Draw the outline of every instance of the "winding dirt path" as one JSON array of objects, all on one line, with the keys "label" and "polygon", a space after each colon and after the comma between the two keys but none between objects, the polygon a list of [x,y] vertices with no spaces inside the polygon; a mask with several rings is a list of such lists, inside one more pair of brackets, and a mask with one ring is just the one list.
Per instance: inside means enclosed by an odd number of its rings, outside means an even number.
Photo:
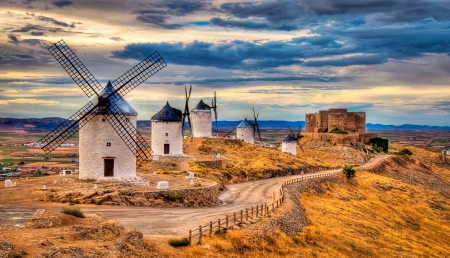
[{"label": "winding dirt path", "polygon": [[[273,199],[279,197],[279,186],[286,181],[300,177],[303,175],[294,175],[263,180],[253,181],[237,184],[227,185],[228,191],[223,194],[219,197],[223,203],[217,206],[198,208],[165,208],[145,207],[123,206],[110,206],[76,205],[87,213],[94,213],[99,212],[108,218],[119,222],[128,228],[140,230],[144,235],[186,235],[190,229],[197,228],[200,224],[204,225],[211,221],[223,216],[223,214],[230,213],[253,206],[272,202]],[[4,205],[0,204],[0,224],[15,224],[28,222],[37,209],[45,209],[57,211],[68,205],[45,203],[37,203],[36,205],[30,206],[20,206]],[[369,167],[385,159],[389,155],[379,155],[360,167]],[[315,175],[340,171],[340,169],[334,169],[311,173],[307,175]]]}]

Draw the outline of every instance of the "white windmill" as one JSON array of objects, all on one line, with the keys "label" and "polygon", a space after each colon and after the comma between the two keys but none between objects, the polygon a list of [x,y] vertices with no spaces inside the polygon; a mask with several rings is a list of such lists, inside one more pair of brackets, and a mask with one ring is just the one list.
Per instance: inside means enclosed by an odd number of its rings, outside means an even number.
[{"label": "white windmill", "polygon": [[152,137],[151,144],[153,152],[153,155],[179,155],[183,154],[183,145],[182,124],[182,120],[183,114],[180,109],[172,108],[167,101],[165,106],[157,113],[151,118],[151,135]]},{"label": "white windmill", "polygon": [[236,129],[236,138],[242,140],[242,141],[247,143],[254,144],[254,141],[256,133],[258,133],[258,136],[261,143],[261,136],[257,119],[260,113],[256,114],[254,109],[253,107],[254,117],[254,123],[249,122],[246,118],[237,126],[227,133],[224,137],[226,137],[232,132]]},{"label": "white windmill", "polygon": [[80,130],[79,141],[80,141],[79,174],[79,179],[126,178],[136,177],[136,162],[139,164],[150,157],[151,149],[136,129],[136,121],[137,113],[122,97],[167,65],[157,51],[153,53],[113,82],[109,82],[104,89],[63,40],[52,45],[48,50],[89,98],[95,95],[95,98],[55,129],[38,141],[45,153],[51,152]]}]

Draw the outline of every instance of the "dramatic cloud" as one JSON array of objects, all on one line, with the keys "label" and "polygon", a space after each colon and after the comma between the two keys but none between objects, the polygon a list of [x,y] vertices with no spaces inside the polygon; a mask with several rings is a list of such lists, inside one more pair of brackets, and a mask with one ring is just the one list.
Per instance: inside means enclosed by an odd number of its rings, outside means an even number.
[{"label": "dramatic cloud", "polygon": [[210,20],[210,24],[213,25],[221,27],[230,28],[240,28],[248,30],[259,30],[263,29],[270,30],[291,31],[300,29],[295,25],[289,25],[283,24],[279,26],[274,26],[264,23],[256,23],[248,21],[247,21],[225,20],[220,18],[214,18]]},{"label": "dramatic cloud", "polygon": [[169,23],[168,21],[173,17],[177,17],[184,16],[191,14],[198,11],[205,10],[210,4],[204,1],[179,1],[164,1],[156,3],[150,3],[150,9],[138,10],[132,12],[139,15],[135,18],[142,22],[151,24],[157,27],[165,29],[177,29],[186,26],[186,24]]},{"label": "dramatic cloud", "polygon": [[68,0],[60,0],[52,2],[52,4],[60,8],[72,5],[73,3],[72,1]]}]

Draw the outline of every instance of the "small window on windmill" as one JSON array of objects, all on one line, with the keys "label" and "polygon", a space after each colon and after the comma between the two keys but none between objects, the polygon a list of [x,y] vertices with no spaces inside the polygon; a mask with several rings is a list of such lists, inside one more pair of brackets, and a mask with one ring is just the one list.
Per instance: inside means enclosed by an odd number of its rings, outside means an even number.
[{"label": "small window on windmill", "polygon": [[168,133],[167,133],[164,135],[168,136]]},{"label": "small window on windmill", "polygon": [[187,172],[185,176],[185,179],[194,179],[194,173],[192,172]]},{"label": "small window on windmill", "polygon": [[106,121],[103,117],[102,121],[105,122]]},{"label": "small window on windmill", "polygon": [[111,146],[111,142],[106,142],[106,146],[109,147]]},{"label": "small window on windmill", "polygon": [[169,187],[169,183],[166,181],[159,181],[157,184],[157,189],[160,190],[167,190]]}]

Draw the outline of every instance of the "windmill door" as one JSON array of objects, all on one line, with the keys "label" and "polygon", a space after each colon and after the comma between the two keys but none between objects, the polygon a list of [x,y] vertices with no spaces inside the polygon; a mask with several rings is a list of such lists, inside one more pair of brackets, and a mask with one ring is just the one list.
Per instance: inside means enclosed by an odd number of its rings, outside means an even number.
[{"label": "windmill door", "polygon": [[164,144],[164,154],[170,154],[170,145],[168,144]]},{"label": "windmill door", "polygon": [[104,177],[113,177],[114,175],[114,159],[104,159]]}]

